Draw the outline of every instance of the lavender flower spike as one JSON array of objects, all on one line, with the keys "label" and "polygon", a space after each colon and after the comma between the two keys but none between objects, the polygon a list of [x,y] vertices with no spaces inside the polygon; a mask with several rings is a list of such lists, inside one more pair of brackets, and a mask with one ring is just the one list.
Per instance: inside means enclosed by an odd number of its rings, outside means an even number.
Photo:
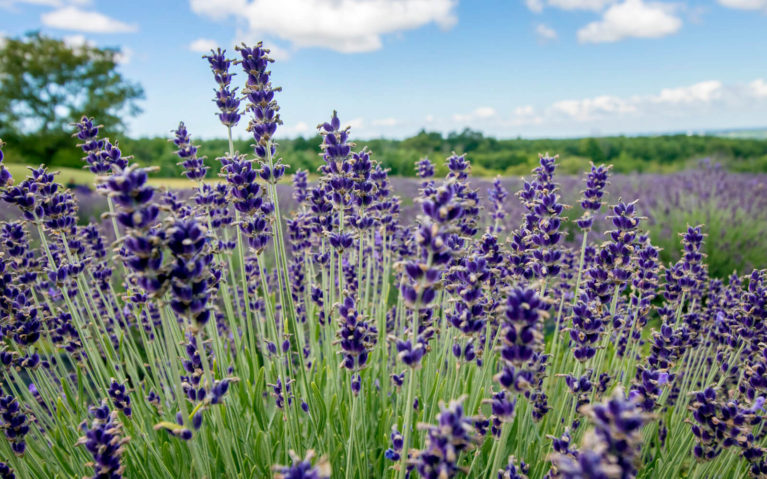
[{"label": "lavender flower spike", "polygon": [[291,450],[290,455],[292,462],[292,466],[286,466],[278,465],[274,466],[274,474],[273,479],[330,479],[331,475],[331,466],[325,457],[322,457],[313,464],[312,460],[315,454],[313,450],[309,450],[303,459],[298,456],[295,452]]}]

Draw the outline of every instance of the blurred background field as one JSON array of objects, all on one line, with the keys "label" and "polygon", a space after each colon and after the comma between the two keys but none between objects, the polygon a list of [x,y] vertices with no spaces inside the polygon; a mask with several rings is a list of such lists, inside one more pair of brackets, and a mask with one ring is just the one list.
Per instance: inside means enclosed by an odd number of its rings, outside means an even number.
[{"label": "blurred background field", "polygon": [[[743,173],[729,172],[721,165],[706,159],[698,162],[694,168],[666,174],[654,173],[618,173],[613,175],[607,188],[607,201],[612,203],[629,198],[636,198],[643,213],[648,219],[649,230],[653,243],[662,248],[661,257],[665,263],[678,260],[681,254],[679,238],[675,232],[684,231],[687,226],[703,225],[708,236],[705,246],[711,276],[724,278],[736,271],[740,273],[767,263],[767,173]],[[91,220],[98,220],[107,208],[105,199],[94,190],[95,176],[86,170],[74,168],[56,167],[60,172],[59,179],[76,193],[80,210],[79,220],[85,224]],[[402,198],[403,214],[408,221],[419,212],[411,200],[418,195],[419,179],[400,176],[392,178],[393,192]],[[570,173],[560,176],[561,192],[565,204],[576,205],[583,185],[582,176]],[[175,193],[183,198],[195,186],[188,179],[178,177],[172,178],[151,178],[151,184]],[[507,231],[514,230],[522,220],[523,210],[516,198],[508,200]],[[280,201],[287,211],[292,211],[294,202],[289,178],[278,185]],[[492,185],[492,178],[474,178],[471,184],[479,190],[482,206],[489,207],[488,190]],[[574,207],[571,220],[564,228],[569,243],[579,241],[574,223],[578,210]],[[510,192],[517,192],[522,186],[521,177],[506,176],[501,178],[504,186]],[[8,164],[9,169],[15,178],[22,178],[28,171],[26,165]],[[595,224],[595,229],[602,232],[608,229],[604,211]],[[0,220],[12,218],[16,213],[3,205],[0,209]]]}]

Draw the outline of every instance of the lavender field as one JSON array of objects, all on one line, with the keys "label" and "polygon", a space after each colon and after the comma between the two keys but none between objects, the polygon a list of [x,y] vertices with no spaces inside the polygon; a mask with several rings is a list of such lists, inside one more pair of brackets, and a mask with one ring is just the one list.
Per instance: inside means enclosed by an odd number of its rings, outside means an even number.
[{"label": "lavender field", "polygon": [[[679,259],[682,247],[676,234],[690,225],[701,225],[708,236],[704,249],[708,257],[709,274],[724,279],[735,271],[742,272],[767,263],[767,174],[729,173],[717,165],[702,159],[698,169],[670,174],[612,174],[605,192],[607,202],[631,198],[636,199],[647,220],[647,228],[653,243],[663,248],[660,255],[664,263]],[[71,188],[78,205],[78,218],[80,222],[102,222],[101,216],[108,210],[107,200],[87,184]],[[413,200],[419,195],[420,180],[406,177],[390,177],[392,193],[401,198],[401,217],[406,224],[413,223],[421,209]],[[559,193],[565,203],[575,205],[583,187],[582,178],[571,176],[559,176]],[[505,216],[503,223],[505,231],[513,231],[526,211],[521,202],[510,199],[504,203]],[[469,183],[478,193],[480,207],[487,211],[494,208],[490,197],[494,179],[470,178]],[[276,185],[277,194],[285,211],[292,213],[298,210],[290,185],[285,182]],[[502,186],[507,192],[516,192],[522,187],[524,178],[499,178]],[[575,246],[582,236],[572,222],[564,226],[568,233],[562,241]],[[609,229],[608,212],[601,212],[595,221],[595,228],[603,232]],[[0,212],[0,220],[9,221],[20,217],[20,212],[10,208],[3,208]],[[183,200],[188,200],[195,191],[171,188],[170,193]],[[113,231],[108,224],[102,226],[109,241],[114,239]],[[564,215],[575,219],[579,211],[565,210]],[[485,224],[491,220],[484,217]]]},{"label": "lavender field", "polygon": [[[416,179],[391,177],[372,152],[354,147],[353,132],[334,111],[319,127],[323,162],[316,176],[288,169],[290,158],[280,156],[278,91],[271,82],[269,50],[258,44],[206,55],[215,85],[216,113],[230,146],[216,158],[201,157],[184,122],[172,132],[180,171],[196,188],[169,191],[147,184],[149,172],[107,138],[97,118],[83,117],[72,129],[86,168],[97,177],[96,186],[65,188],[47,167],[32,168],[26,178],[10,176],[0,153],[0,359],[2,374],[0,405],[0,478],[272,478],[276,479],[393,478],[604,479],[767,477],[767,325],[767,175],[734,174],[704,160],[697,170],[665,175],[613,175],[609,165],[593,165],[579,177],[557,175],[558,157],[542,154],[527,178],[472,179],[470,154],[418,160]],[[245,129],[253,138],[253,151],[234,151],[233,129]],[[204,181],[209,168],[220,172],[221,182]],[[435,163],[446,164],[448,175],[435,178]],[[234,89],[234,69],[245,80],[242,90]]]}]

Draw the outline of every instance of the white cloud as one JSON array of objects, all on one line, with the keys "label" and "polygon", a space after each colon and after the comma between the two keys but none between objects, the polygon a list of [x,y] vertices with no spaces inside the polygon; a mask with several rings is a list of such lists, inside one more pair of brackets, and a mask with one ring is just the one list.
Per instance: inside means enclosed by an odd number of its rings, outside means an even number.
[{"label": "white cloud", "polygon": [[722,97],[723,93],[723,84],[719,81],[704,81],[685,87],[661,89],[661,93],[652,99],[657,103],[676,104],[684,104],[707,103]]},{"label": "white cloud", "polygon": [[391,117],[387,117],[389,118],[378,119],[373,121],[372,124],[373,126],[386,127],[393,127],[398,125],[399,123],[398,119]]},{"label": "white cloud", "polygon": [[529,10],[535,13],[539,13],[543,11],[544,5],[543,0],[525,0],[526,5]]},{"label": "white cloud", "polygon": [[4,8],[11,9],[17,5],[33,5],[37,6],[60,7],[66,4],[81,5],[81,6],[90,4],[90,0],[0,0],[0,8]]},{"label": "white cloud", "polygon": [[0,7],[9,9],[14,7],[19,4],[25,4],[43,6],[47,6],[56,7],[61,5],[61,0],[0,0]]},{"label": "white cloud", "polygon": [[523,105],[515,108],[512,113],[510,123],[512,126],[527,125],[536,125],[541,123],[543,119],[539,114],[538,116],[536,109],[531,105]]},{"label": "white cloud", "polygon": [[274,44],[271,42],[266,41],[264,46],[270,50],[269,56],[273,59],[277,61],[284,61],[289,59],[292,55],[291,49],[287,48],[283,48]]},{"label": "white cloud", "polygon": [[631,37],[642,38],[657,38],[672,34],[678,31],[682,25],[682,21],[674,15],[674,7],[667,4],[650,2],[646,3],[641,0],[626,0],[622,3],[614,5],[605,11],[602,20],[593,22],[578,30],[577,37],[581,43],[592,43],[615,42]]},{"label": "white cloud", "polygon": [[279,128],[280,134],[286,136],[291,137],[300,135],[304,135],[310,132],[311,129],[307,123],[303,121],[299,121],[293,125],[285,125]]},{"label": "white cloud", "polygon": [[496,111],[494,108],[485,106],[486,107],[480,107],[476,109],[473,113],[475,117],[482,118],[488,118],[492,117],[496,115]]},{"label": "white cloud", "polygon": [[513,112],[515,117],[519,117],[530,116],[534,115],[535,111],[534,107],[531,105],[525,105],[527,106],[522,106],[515,108]]},{"label": "white cloud", "polygon": [[208,53],[219,46],[217,41],[211,39],[205,38],[199,38],[189,43],[188,49],[193,52],[204,53]]},{"label": "white cloud", "polygon": [[[74,35],[69,35],[62,37],[62,41],[70,48],[74,50],[78,50],[86,47],[90,47],[92,48],[97,47],[96,43],[81,34],[76,34]],[[128,64],[131,60],[133,58],[134,52],[131,48],[125,47],[121,47],[115,56],[114,59],[117,64]]]},{"label": "white cloud", "polygon": [[86,11],[73,6],[68,6],[53,11],[42,14],[41,21],[45,26],[66,30],[95,33],[125,33],[137,31],[138,27],[112,18],[98,12],[90,11]]},{"label": "white cloud", "polygon": [[541,42],[546,42],[556,40],[558,36],[556,31],[552,28],[544,24],[540,24],[536,27],[535,31],[538,38]]},{"label": "white cloud", "polygon": [[[358,117],[346,122],[347,123],[345,124],[354,129],[360,129],[365,128],[365,122],[363,118]],[[344,123],[342,120],[342,125],[343,127]]]},{"label": "white cloud", "polygon": [[232,17],[245,19],[248,29],[247,35],[272,36],[288,42],[295,48],[322,47],[346,53],[373,51],[382,48],[382,35],[414,29],[433,23],[444,29],[450,28],[456,23],[455,8],[458,0],[190,0],[191,9],[198,14],[216,20],[223,20]]},{"label": "white cloud", "polygon": [[[565,120],[573,120],[578,122],[611,121],[625,117],[642,117],[656,119],[667,117],[694,116],[703,112],[722,111],[737,111],[743,108],[753,107],[754,103],[767,99],[767,82],[762,79],[758,79],[746,84],[735,84],[727,85],[715,80],[704,81],[686,86],[662,89],[656,94],[623,97],[604,95],[589,98],[561,100],[546,108],[543,115],[548,123]],[[516,114],[516,118],[525,118],[520,114]]]},{"label": "white cloud", "polygon": [[615,0],[548,0],[548,4],[553,7],[565,10],[585,10],[600,11],[609,5],[615,2]]},{"label": "white cloud", "polygon": [[496,110],[492,107],[487,106],[483,106],[477,108],[471,112],[467,114],[463,114],[457,113],[452,116],[454,121],[460,123],[468,123],[477,120],[486,120],[495,117],[497,114]]},{"label": "white cloud", "polygon": [[735,9],[748,10],[762,10],[767,12],[767,0],[718,0],[718,3],[726,7]]},{"label": "white cloud", "polygon": [[631,102],[617,97],[606,95],[578,100],[565,100],[557,102],[552,105],[551,110],[556,114],[563,114],[579,121],[587,121],[608,114],[622,114],[636,111],[636,106],[631,104]]},{"label": "white cloud", "polygon": [[753,95],[757,98],[767,98],[767,82],[763,79],[758,79],[753,81],[748,85]]},{"label": "white cloud", "polygon": [[606,131],[619,132],[625,129],[645,131],[656,129],[667,129],[672,130],[682,124],[694,124],[701,119],[737,117],[744,112],[760,111],[767,107],[767,77],[748,82],[728,84],[714,80],[703,81],[688,85],[660,88],[653,92],[633,95],[617,95],[605,94],[581,98],[566,98],[540,105],[524,104],[509,109],[497,110],[487,107],[487,115],[479,114],[480,108],[469,113],[434,119],[428,127],[451,131],[466,125],[500,135],[536,131],[554,135],[556,131],[581,131],[585,134],[596,131]]}]

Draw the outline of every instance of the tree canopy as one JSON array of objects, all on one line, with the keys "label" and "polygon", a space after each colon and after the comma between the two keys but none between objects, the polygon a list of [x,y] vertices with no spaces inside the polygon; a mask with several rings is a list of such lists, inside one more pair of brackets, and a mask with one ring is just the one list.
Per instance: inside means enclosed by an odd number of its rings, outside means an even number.
[{"label": "tree canopy", "polygon": [[124,78],[117,67],[121,53],[118,48],[101,48],[88,44],[72,45],[34,31],[19,38],[7,38],[0,45],[0,136],[21,149],[25,156],[40,156],[39,162],[49,162],[52,156],[64,148],[71,132],[70,124],[77,121],[84,115],[94,117],[111,132],[124,132],[126,119],[141,112],[136,102],[144,97],[141,86]]}]

